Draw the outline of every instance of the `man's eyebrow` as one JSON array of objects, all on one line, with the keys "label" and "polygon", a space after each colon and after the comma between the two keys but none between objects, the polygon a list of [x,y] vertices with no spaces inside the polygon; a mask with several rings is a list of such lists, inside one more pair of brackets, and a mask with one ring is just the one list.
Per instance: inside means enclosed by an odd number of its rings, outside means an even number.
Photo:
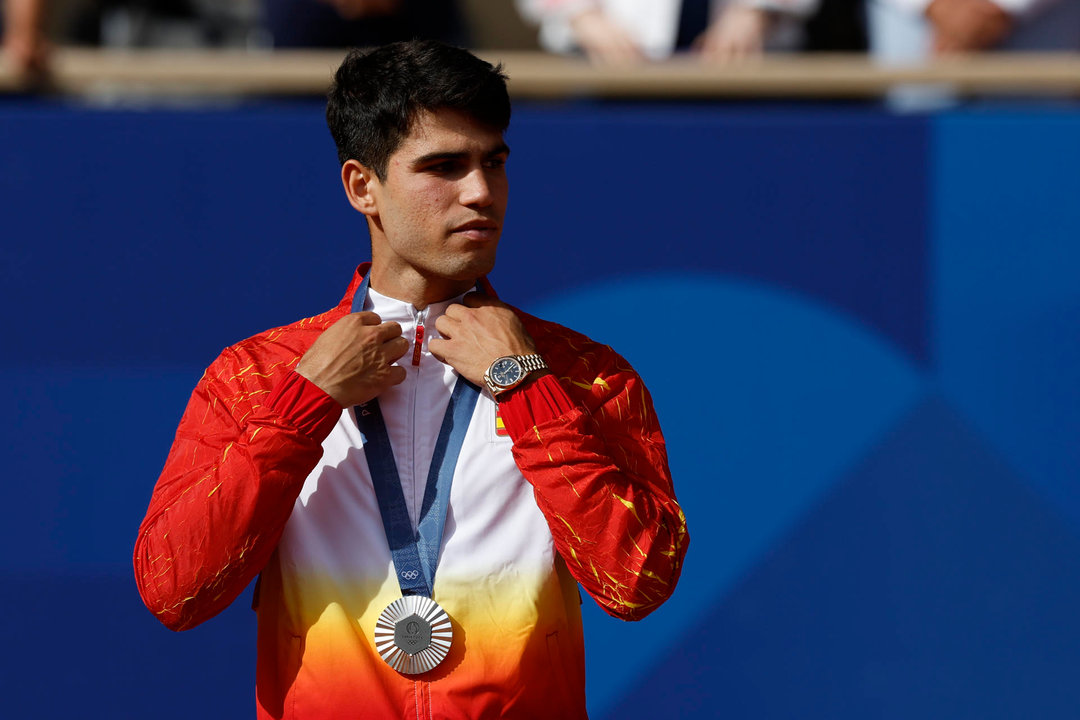
[{"label": "man's eyebrow", "polygon": [[[453,151],[447,151],[441,152],[438,151],[426,154],[414,159],[411,164],[415,167],[424,165],[435,162],[451,160],[458,160],[467,157],[469,153],[462,151],[457,152]],[[490,157],[504,154],[509,155],[510,151],[509,147],[505,142],[501,142],[485,153],[485,157]]]}]

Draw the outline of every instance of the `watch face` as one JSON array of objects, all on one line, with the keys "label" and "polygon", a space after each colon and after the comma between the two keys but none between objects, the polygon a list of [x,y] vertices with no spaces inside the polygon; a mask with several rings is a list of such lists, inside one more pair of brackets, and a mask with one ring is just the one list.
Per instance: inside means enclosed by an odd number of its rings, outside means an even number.
[{"label": "watch face", "polygon": [[504,387],[510,386],[518,382],[524,373],[519,362],[512,358],[506,357],[499,359],[492,365],[489,373],[492,380],[496,385]]}]

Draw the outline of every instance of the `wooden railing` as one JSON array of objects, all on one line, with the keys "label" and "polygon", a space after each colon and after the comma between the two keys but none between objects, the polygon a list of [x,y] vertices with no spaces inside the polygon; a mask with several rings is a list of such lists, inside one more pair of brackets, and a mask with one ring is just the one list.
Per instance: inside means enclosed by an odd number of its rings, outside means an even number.
[{"label": "wooden railing", "polygon": [[[923,83],[947,85],[957,94],[1052,95],[1080,98],[1080,54],[989,54],[943,59],[923,66],[884,67],[861,55],[774,55],[736,65],[715,66],[684,59],[620,68],[590,66],[585,60],[518,51],[479,51],[487,60],[503,62],[511,80],[511,93],[517,98],[617,97],[626,98],[758,98],[770,97],[865,98],[878,96],[898,84]],[[323,94],[344,51],[282,51],[268,52],[200,51],[122,51],[62,49],[55,54],[47,90],[63,94],[214,95],[314,95]],[[10,68],[0,64],[0,92],[15,92],[26,89]]]}]

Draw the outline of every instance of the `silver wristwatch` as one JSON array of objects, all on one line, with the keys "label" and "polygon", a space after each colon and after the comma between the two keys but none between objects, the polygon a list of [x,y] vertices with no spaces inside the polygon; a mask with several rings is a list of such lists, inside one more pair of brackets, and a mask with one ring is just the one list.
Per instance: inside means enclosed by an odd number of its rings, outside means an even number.
[{"label": "silver wristwatch", "polygon": [[522,383],[531,372],[547,369],[548,367],[542,356],[535,354],[528,355],[505,356],[498,358],[490,365],[483,378],[492,395],[497,398],[501,394],[506,392]]}]

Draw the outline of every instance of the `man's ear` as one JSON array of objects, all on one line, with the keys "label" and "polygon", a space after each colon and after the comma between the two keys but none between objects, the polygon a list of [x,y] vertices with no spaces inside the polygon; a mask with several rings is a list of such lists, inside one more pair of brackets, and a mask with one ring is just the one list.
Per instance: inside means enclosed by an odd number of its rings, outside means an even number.
[{"label": "man's ear", "polygon": [[351,206],[358,211],[370,217],[378,214],[377,205],[373,189],[379,182],[375,172],[355,160],[351,159],[342,164],[341,177],[345,192]]}]

